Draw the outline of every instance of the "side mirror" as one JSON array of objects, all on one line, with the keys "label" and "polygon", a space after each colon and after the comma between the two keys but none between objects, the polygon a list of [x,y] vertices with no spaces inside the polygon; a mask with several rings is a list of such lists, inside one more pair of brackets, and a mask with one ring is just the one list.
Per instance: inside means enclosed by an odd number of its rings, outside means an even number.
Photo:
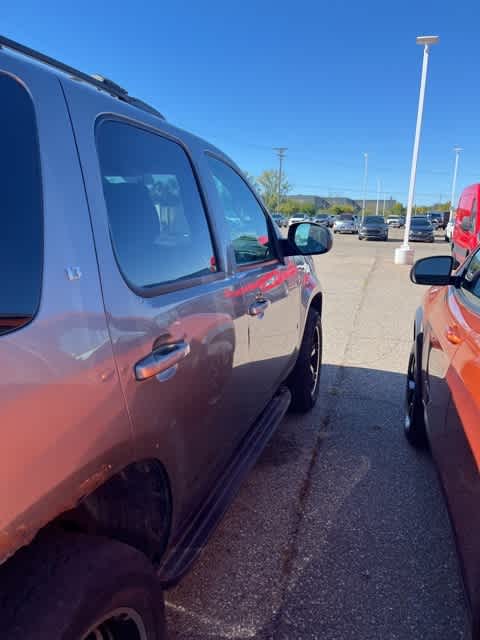
[{"label": "side mirror", "polygon": [[427,285],[435,285],[440,286],[452,284],[456,283],[456,278],[451,275],[454,265],[454,259],[450,256],[433,256],[418,260],[413,266],[410,273],[410,279],[414,284]]},{"label": "side mirror", "polygon": [[471,220],[470,216],[465,216],[462,220],[460,225],[462,230],[466,232],[470,231],[471,229]]},{"label": "side mirror", "polygon": [[290,225],[287,240],[283,240],[282,245],[283,252],[285,256],[300,255],[320,255],[328,252],[332,248],[333,238],[331,231],[327,227],[315,223],[305,222],[301,222]]}]

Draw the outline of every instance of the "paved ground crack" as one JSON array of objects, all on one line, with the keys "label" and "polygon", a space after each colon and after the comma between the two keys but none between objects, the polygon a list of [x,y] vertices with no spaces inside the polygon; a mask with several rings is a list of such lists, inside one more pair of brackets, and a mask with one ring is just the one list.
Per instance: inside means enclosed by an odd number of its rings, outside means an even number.
[{"label": "paved ground crack", "polygon": [[[291,575],[298,553],[298,537],[304,516],[305,507],[311,491],[313,473],[318,459],[322,443],[330,424],[334,405],[337,401],[333,394],[328,394],[328,398],[325,408],[324,416],[318,425],[317,434],[306,472],[300,487],[287,545],[284,554],[282,569],[283,584],[281,590],[280,603],[269,623],[264,628],[258,637],[262,637],[270,640],[276,638],[284,613]],[[353,338],[353,330],[362,312],[365,299],[365,294],[379,259],[375,257],[372,261],[361,291],[359,302],[356,306],[353,316],[352,328],[347,341],[333,383],[329,386],[340,387],[345,375],[345,367]]]}]

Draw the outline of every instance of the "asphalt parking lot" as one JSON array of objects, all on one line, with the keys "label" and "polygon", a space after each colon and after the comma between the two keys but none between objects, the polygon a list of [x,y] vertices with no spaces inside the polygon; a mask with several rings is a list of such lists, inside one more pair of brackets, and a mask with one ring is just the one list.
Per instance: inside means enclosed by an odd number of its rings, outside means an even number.
[{"label": "asphalt parking lot", "polygon": [[[408,447],[402,433],[404,374],[411,343],[413,314],[425,290],[409,283],[408,268],[393,265],[393,253],[402,232],[392,231],[390,242],[359,242],[356,236],[336,236],[331,254],[315,259],[324,290],[324,348],[321,399],[311,415],[286,417],[201,557],[180,585],[165,595],[172,640],[231,639],[414,640],[453,640],[464,638],[465,614],[459,571],[448,517],[434,467],[427,454],[419,454]],[[415,244],[416,257],[449,252],[440,233],[435,244]]]}]

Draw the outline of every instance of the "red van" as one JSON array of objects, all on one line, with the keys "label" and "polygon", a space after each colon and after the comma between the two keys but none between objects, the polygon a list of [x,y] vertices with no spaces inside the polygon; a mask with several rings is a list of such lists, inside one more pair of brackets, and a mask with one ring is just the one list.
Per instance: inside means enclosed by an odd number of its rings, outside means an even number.
[{"label": "red van", "polygon": [[480,184],[474,184],[464,189],[460,197],[455,219],[452,241],[452,254],[456,263],[461,264],[465,259],[480,243],[480,221],[477,214],[480,195]]}]

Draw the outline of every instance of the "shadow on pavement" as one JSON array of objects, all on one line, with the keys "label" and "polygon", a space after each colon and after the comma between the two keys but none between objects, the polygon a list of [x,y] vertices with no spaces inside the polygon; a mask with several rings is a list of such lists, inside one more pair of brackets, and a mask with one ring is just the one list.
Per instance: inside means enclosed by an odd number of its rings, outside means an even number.
[{"label": "shadow on pavement", "polygon": [[426,454],[419,454],[408,446],[402,434],[404,375],[387,370],[323,365],[319,403],[311,413],[301,416],[289,414],[273,437],[192,572],[167,597],[172,640],[219,638],[355,640],[411,640],[416,637],[429,640],[453,640],[464,638],[465,614],[455,551],[446,510],[433,466]]}]

